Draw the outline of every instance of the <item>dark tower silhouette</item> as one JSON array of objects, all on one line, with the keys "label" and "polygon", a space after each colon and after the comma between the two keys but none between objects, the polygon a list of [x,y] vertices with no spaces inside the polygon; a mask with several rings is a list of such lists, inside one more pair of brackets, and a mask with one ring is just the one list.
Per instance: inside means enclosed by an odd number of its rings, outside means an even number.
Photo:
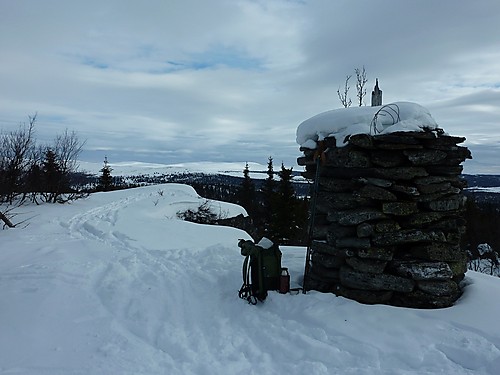
[{"label": "dark tower silhouette", "polygon": [[382,90],[379,89],[378,83],[378,79],[376,79],[376,84],[373,91],[372,92],[371,102],[371,106],[381,106],[382,104]]}]

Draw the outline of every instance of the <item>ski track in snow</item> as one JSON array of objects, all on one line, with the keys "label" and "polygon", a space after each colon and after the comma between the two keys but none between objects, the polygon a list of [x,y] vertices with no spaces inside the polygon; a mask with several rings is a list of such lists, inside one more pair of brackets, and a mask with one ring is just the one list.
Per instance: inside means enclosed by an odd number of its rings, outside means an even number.
[{"label": "ski track in snow", "polygon": [[[146,248],[115,227],[120,212],[130,205],[148,199],[147,194],[124,199],[81,213],[70,219],[68,227],[72,236],[85,238],[103,243],[121,254],[101,274],[95,284],[94,291],[99,297],[103,305],[116,321],[117,328],[122,338],[133,341],[139,341],[150,346],[153,352],[160,352],[161,362],[167,362],[167,367],[178,367],[181,362],[182,373],[219,373],[227,369],[228,363],[220,362],[218,368],[208,369],[206,363],[200,363],[193,367],[193,360],[200,356],[217,357],[217,353],[227,351],[224,347],[225,339],[215,345],[225,328],[213,323],[211,316],[217,313],[214,304],[220,284],[226,284],[228,270],[220,269],[222,250],[236,254],[235,259],[241,260],[234,247],[222,249],[217,245],[195,252],[184,249],[175,249],[167,251]],[[119,353],[123,343],[121,339],[114,343],[109,343],[103,350],[107,353]],[[192,199],[182,201],[176,200],[171,206],[178,207],[200,203]],[[207,311],[199,309],[200,300],[207,307]],[[229,304],[235,303],[233,292]],[[212,331],[210,335],[206,336],[206,330]]]},{"label": "ski track in snow", "polygon": [[[329,294],[311,292],[306,295],[282,295],[271,291],[265,303],[252,306],[237,298],[237,291],[241,284],[241,256],[236,242],[246,234],[233,228],[202,226],[177,220],[174,215],[177,209],[199,203],[199,198],[185,186],[164,186],[166,191],[159,201],[152,188],[136,189],[112,195],[113,199],[98,197],[105,203],[97,206],[82,204],[82,211],[52,220],[52,244],[41,244],[43,233],[32,233],[25,240],[37,248],[31,262],[0,274],[0,284],[8,283],[13,302],[30,295],[38,299],[42,315],[35,318],[31,328],[41,341],[25,351],[41,354],[25,365],[26,358],[3,358],[0,351],[0,374],[276,374],[496,374],[500,365],[500,337],[489,336],[447,316],[445,310],[419,310],[363,305]],[[303,269],[303,249],[283,248],[283,266],[289,267],[295,287],[300,280]],[[57,319],[71,319],[73,341],[63,329],[46,332],[43,326],[57,327]],[[19,321],[32,319],[31,311]],[[33,338],[26,332],[26,341]]]}]

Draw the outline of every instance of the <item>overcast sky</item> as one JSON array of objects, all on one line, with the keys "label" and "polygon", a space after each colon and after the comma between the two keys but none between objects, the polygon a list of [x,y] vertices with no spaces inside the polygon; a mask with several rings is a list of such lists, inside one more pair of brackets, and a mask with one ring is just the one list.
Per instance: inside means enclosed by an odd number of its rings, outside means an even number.
[{"label": "overcast sky", "polygon": [[[336,91],[356,67],[365,67],[369,81],[366,104],[370,106],[370,91],[378,77],[384,102],[413,101],[427,107],[440,127],[453,135],[465,136],[475,159],[464,164],[466,173],[500,173],[500,0],[422,0],[418,1],[288,0],[93,0],[79,1],[57,0],[0,0],[0,129],[11,130],[38,112],[37,139],[47,142],[66,129],[75,130],[86,144],[82,159],[101,162],[106,154],[110,162],[131,161],[170,163],[200,161],[250,161],[265,164],[269,155],[278,163],[294,166],[300,152],[294,138],[297,126],[305,119],[324,111],[341,107]],[[356,100],[353,75],[351,97]]]}]

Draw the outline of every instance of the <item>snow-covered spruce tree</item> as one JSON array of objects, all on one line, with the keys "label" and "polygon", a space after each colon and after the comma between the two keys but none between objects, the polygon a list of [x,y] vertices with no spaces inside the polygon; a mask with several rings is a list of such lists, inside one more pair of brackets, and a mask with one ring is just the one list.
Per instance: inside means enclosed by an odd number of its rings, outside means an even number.
[{"label": "snow-covered spruce tree", "polygon": [[255,204],[256,206],[256,194],[255,185],[250,177],[248,164],[247,162],[243,171],[243,177],[244,175],[243,181],[237,192],[237,203],[243,207],[251,217],[255,213],[256,209]]},{"label": "snow-covered spruce tree", "polygon": [[111,173],[113,169],[110,166],[108,162],[107,157],[105,157],[103,164],[103,168],[100,170],[101,174],[100,179],[100,183],[98,189],[102,191],[108,191],[112,190],[113,186],[113,179]]}]

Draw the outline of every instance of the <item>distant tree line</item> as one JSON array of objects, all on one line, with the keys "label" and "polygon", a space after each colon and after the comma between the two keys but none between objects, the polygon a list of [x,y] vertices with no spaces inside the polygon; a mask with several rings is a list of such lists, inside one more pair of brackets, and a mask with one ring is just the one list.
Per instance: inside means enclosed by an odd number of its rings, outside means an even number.
[{"label": "distant tree line", "polygon": [[286,244],[303,245],[306,241],[308,209],[308,197],[298,197],[292,183],[292,168],[286,168],[282,163],[280,171],[274,172],[272,156],[268,160],[267,176],[260,188],[256,188],[254,181],[250,177],[250,172],[247,164],[243,172],[244,178],[237,192],[235,202],[245,208],[252,219],[258,237],[265,236],[280,244]]},{"label": "distant tree line", "polygon": [[[304,245],[307,240],[308,199],[306,194],[297,194],[297,184],[292,182],[292,168],[285,168],[283,164],[278,172],[274,172],[273,159],[269,156],[266,179],[253,179],[249,176],[251,172],[247,163],[243,171],[243,179],[225,176],[207,176],[196,178],[182,177],[183,182],[192,186],[200,196],[210,199],[220,200],[237,204],[245,208],[249,216],[244,221],[238,220],[236,221],[240,227],[248,232],[257,240],[264,236],[280,244]],[[304,184],[301,184],[301,190],[304,190]],[[230,218],[225,224],[229,224]]]}]

